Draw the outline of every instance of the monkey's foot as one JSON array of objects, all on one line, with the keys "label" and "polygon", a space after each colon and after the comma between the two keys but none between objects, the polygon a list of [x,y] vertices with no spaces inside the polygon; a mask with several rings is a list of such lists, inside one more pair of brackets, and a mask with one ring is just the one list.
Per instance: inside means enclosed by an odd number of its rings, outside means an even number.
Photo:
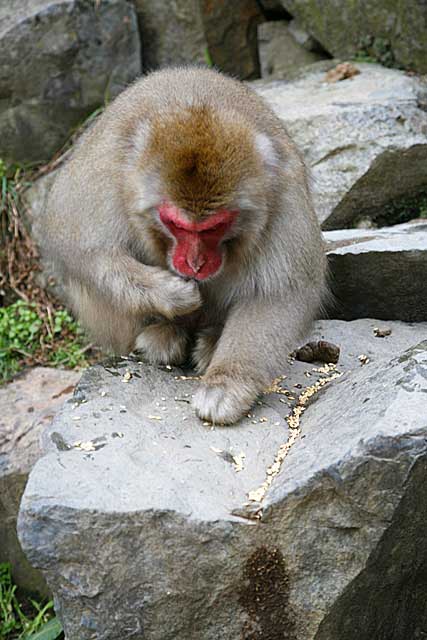
[{"label": "monkey's foot", "polygon": [[200,332],[197,337],[192,355],[192,360],[197,373],[202,374],[205,372],[209,365],[213,356],[221,331],[221,327],[214,326],[205,329]]},{"label": "monkey's foot", "polygon": [[220,382],[211,383],[207,381],[201,385],[194,395],[192,404],[197,414],[201,419],[209,421],[216,424],[232,424],[239,420],[250,408],[259,393],[252,382],[245,383],[241,381],[236,381],[228,378]]},{"label": "monkey's foot", "polygon": [[150,362],[154,364],[172,364],[177,365],[183,363],[186,358],[188,339],[187,332],[182,328],[169,323],[156,323],[145,327],[135,340],[135,350],[142,351],[145,358]]}]

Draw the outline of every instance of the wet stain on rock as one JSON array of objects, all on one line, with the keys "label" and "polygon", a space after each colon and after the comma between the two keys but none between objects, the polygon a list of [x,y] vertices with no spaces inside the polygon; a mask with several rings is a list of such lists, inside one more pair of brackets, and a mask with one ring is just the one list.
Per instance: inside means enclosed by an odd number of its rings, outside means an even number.
[{"label": "wet stain on rock", "polygon": [[245,610],[249,617],[242,630],[241,640],[296,640],[295,619],[289,603],[289,579],[283,555],[279,549],[275,548],[260,547],[247,559],[243,573],[243,584],[239,594],[239,603]]}]

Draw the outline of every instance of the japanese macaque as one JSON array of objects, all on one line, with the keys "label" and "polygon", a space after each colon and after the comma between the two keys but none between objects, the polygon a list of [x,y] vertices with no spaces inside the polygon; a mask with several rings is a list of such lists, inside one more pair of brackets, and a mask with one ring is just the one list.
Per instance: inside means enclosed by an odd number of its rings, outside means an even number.
[{"label": "japanese macaque", "polygon": [[199,418],[224,425],[237,421],[282,368],[288,353],[298,345],[319,310],[325,291],[325,259],[319,227],[314,213],[304,163],[280,120],[260,97],[243,84],[209,69],[191,68],[156,71],[135,83],[114,101],[77,146],[70,161],[60,171],[52,189],[40,232],[46,254],[54,261],[78,318],[100,344],[119,353],[140,350],[150,363],[179,364],[191,357],[198,373],[204,374],[192,402]]}]

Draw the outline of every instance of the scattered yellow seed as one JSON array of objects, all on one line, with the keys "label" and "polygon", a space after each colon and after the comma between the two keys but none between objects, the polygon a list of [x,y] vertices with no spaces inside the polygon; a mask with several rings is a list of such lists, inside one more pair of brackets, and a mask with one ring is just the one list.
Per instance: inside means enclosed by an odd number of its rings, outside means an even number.
[{"label": "scattered yellow seed", "polygon": [[87,452],[91,451],[95,451],[95,447],[93,443],[94,442],[89,441],[87,442],[82,442],[80,446],[80,449]]},{"label": "scattered yellow seed", "polygon": [[251,491],[248,494],[248,499],[251,501],[256,502],[260,502],[263,498],[265,493],[263,487],[260,487],[259,489]]},{"label": "scattered yellow seed", "polygon": [[211,446],[210,449],[214,452],[218,454],[222,453],[223,451],[223,450],[216,447]]},{"label": "scattered yellow seed", "polygon": [[233,458],[234,463],[235,471],[238,472],[242,471],[244,469],[244,465],[243,463],[246,456],[242,451],[240,454],[234,455],[232,456]]},{"label": "scattered yellow seed", "polygon": [[91,441],[81,442],[83,441],[76,441],[73,445],[74,448],[87,452],[96,450],[93,442]]},{"label": "scattered yellow seed", "polygon": [[148,415],[148,418],[154,420],[162,420],[162,417],[157,415]]},{"label": "scattered yellow seed", "polygon": [[[306,407],[305,406],[311,397],[319,391],[326,384],[342,374],[335,370],[327,377],[321,378],[311,386],[304,389],[298,398],[296,406],[292,409],[292,413],[285,418],[290,429],[290,434],[287,441],[279,447],[273,462],[266,470],[266,478],[260,487],[248,493],[248,499],[252,502],[261,502],[264,498],[274,479],[281,470],[283,462],[292,446],[301,435],[300,418]],[[276,393],[284,392],[280,388]]]}]

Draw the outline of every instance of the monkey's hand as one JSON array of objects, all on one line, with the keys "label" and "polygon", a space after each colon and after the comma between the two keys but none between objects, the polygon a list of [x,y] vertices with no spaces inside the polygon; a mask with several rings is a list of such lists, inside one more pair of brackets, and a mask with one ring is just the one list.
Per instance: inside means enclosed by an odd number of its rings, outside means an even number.
[{"label": "monkey's hand", "polygon": [[163,269],[152,267],[150,275],[150,282],[146,289],[149,302],[153,312],[164,316],[170,320],[178,316],[186,315],[198,309],[202,305],[202,300],[199,288],[196,282],[191,280],[187,281]]},{"label": "monkey's hand", "polygon": [[259,390],[258,385],[249,379],[243,381],[227,375],[228,374],[219,374],[213,375],[208,375],[195,393],[192,404],[197,414],[202,420],[206,420],[216,424],[231,424],[236,422],[249,410],[258,394]]},{"label": "monkey's hand", "polygon": [[236,304],[230,311],[200,386],[193,398],[193,405],[199,418],[219,424],[232,424],[247,413],[259,394],[263,392],[277,375],[281,373],[291,346],[299,342],[317,305],[311,304],[307,294],[306,304],[301,304],[298,309],[279,297],[275,300],[253,298]]}]

